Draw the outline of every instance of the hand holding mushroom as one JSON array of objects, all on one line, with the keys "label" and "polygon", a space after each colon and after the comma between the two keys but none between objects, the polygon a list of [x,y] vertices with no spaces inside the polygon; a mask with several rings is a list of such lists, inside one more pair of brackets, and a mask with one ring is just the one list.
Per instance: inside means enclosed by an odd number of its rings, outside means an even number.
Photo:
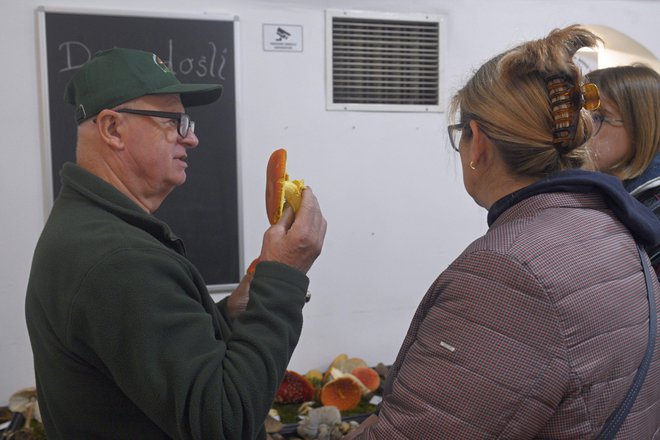
[{"label": "hand holding mushroom", "polygon": [[294,213],[298,211],[301,205],[302,193],[305,188],[304,180],[290,180],[286,170],[287,153],[285,149],[278,149],[271,154],[267,168],[266,191],[266,206],[269,223],[272,225],[278,222],[282,215],[284,206],[286,201],[293,209]]},{"label": "hand holding mushroom", "polygon": [[[286,150],[278,149],[271,156],[267,168],[266,203],[268,218],[272,226],[265,233],[260,256],[257,261],[276,261],[287,265],[306,273],[320,253],[323,245],[327,224],[321,212],[317,199],[309,188],[305,186],[302,180],[290,181],[286,169]],[[256,266],[256,259],[250,267]]]}]

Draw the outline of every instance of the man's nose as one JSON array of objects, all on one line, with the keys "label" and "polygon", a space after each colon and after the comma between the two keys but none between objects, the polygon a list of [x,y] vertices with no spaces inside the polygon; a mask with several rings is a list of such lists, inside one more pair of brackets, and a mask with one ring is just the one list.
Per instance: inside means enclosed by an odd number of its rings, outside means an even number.
[{"label": "man's nose", "polygon": [[186,136],[181,138],[182,140],[182,144],[188,148],[194,148],[199,144],[199,140],[193,130],[189,130],[189,131]]}]

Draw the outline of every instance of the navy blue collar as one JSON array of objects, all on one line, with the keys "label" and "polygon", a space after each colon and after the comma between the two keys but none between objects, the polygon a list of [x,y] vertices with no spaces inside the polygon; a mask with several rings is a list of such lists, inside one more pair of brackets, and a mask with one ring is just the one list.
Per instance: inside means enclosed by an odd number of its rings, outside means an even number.
[{"label": "navy blue collar", "polygon": [[660,177],[660,154],[657,154],[654,158],[651,163],[643,173],[639,176],[633,179],[628,180],[623,182],[624,186],[628,192],[631,192],[643,184],[647,182],[655,179]]},{"label": "navy blue collar", "polygon": [[622,223],[626,225],[636,239],[648,247],[654,248],[660,244],[660,220],[647,208],[629,194],[617,178],[601,173],[578,170],[570,170],[551,175],[528,186],[503,197],[492,205],[488,213],[488,225],[491,226],[501,214],[514,205],[525,199],[538,194],[556,192],[563,192],[593,194],[600,194],[607,205]]}]

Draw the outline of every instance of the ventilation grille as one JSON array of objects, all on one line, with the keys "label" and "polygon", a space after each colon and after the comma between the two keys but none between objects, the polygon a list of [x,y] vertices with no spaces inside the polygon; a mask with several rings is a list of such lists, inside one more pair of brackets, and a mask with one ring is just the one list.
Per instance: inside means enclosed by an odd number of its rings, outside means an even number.
[{"label": "ventilation grille", "polygon": [[333,108],[350,109],[345,104],[396,106],[395,110],[421,110],[436,110],[439,105],[439,60],[440,22],[427,20],[420,21],[362,18],[339,16],[331,16],[332,33],[331,38],[331,91]]}]

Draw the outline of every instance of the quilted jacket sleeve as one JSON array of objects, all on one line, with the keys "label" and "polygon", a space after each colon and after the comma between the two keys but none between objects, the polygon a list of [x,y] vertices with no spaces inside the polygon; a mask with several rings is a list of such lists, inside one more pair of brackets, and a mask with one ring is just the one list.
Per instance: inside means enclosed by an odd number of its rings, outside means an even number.
[{"label": "quilted jacket sleeve", "polygon": [[419,306],[392,370],[378,420],[355,437],[361,439],[397,439],[428,438],[449,439],[464,438],[475,439],[509,438],[520,440],[534,438],[563,398],[569,383],[569,370],[561,340],[557,316],[543,289],[528,269],[510,257],[487,251],[462,255],[434,283]]}]

